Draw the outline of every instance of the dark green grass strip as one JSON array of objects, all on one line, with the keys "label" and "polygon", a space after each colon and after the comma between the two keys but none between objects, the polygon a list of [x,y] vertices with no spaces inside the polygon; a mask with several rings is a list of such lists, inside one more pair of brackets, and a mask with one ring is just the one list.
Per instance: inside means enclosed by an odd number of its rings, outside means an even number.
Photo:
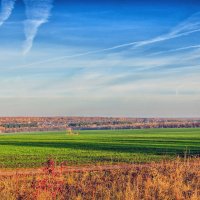
[{"label": "dark green grass strip", "polygon": [[34,133],[12,134],[0,135],[0,167],[36,167],[40,166],[50,157],[52,157],[59,162],[66,161],[70,164],[81,164],[109,162],[110,163],[125,162],[129,163],[136,162],[143,162],[158,161],[165,158],[172,158],[178,155],[183,156],[186,150],[188,154],[196,156],[200,154],[200,129],[147,129],[143,130],[112,130],[90,131],[80,131],[80,135],[69,136],[64,132],[48,132],[42,133],[38,132]]}]

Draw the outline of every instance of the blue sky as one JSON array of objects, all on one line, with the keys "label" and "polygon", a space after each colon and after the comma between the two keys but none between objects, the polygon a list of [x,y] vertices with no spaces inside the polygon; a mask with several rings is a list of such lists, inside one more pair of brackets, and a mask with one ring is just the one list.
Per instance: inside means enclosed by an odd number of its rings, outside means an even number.
[{"label": "blue sky", "polygon": [[106,1],[86,1],[36,0],[1,0],[0,27],[0,115],[4,116],[11,115],[20,116],[35,115],[39,116],[56,115],[105,116],[160,117],[200,117],[200,21],[200,1],[194,1],[154,1],[133,1],[129,0],[123,1],[118,0]]}]

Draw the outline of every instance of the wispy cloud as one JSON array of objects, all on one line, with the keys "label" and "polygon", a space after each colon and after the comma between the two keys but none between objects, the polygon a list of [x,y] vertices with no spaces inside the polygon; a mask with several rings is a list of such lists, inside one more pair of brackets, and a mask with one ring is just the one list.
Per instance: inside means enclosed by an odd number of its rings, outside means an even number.
[{"label": "wispy cloud", "polygon": [[200,47],[200,45],[190,45],[192,46],[188,46],[179,48],[173,49],[162,51],[157,52],[150,54],[153,55],[158,55],[163,54],[176,52],[188,50],[193,49],[199,49]]},{"label": "wispy cloud", "polygon": [[143,46],[151,44],[168,40],[180,37],[189,35],[196,32],[200,32],[200,12],[197,12],[181,23],[175,27],[168,33],[151,39],[137,42],[134,46],[137,47]]},{"label": "wispy cloud", "polygon": [[38,1],[30,0],[24,0],[25,5],[26,9],[26,13],[27,19],[24,23],[24,28],[26,40],[25,40],[23,53],[26,54],[29,52],[32,47],[33,43],[34,40],[37,34],[39,27],[43,24],[47,22],[50,15],[51,7],[52,9],[52,4],[53,0],[36,0]]},{"label": "wispy cloud", "polygon": [[112,50],[125,47],[132,46],[135,48],[145,46],[147,45],[156,43],[172,39],[189,35],[196,32],[200,32],[200,12],[197,12],[181,23],[172,29],[169,33],[152,38],[147,40],[132,42],[119,45],[104,49],[102,51],[108,50]]},{"label": "wispy cloud", "polygon": [[[44,60],[38,62],[34,62],[26,65],[21,66],[24,67],[33,66],[35,65],[47,63],[61,61],[59,60],[64,60],[70,58],[74,58],[88,55],[101,53],[110,51],[120,49],[127,47],[132,47],[133,49],[152,44],[172,39],[189,35],[196,32],[200,32],[200,12],[198,12],[191,16],[187,19],[178,25],[174,28],[168,33],[151,39],[140,41],[136,41],[122,44],[102,49],[75,54],[64,56],[57,57]],[[38,28],[41,24],[45,22],[48,17],[50,9],[49,7],[47,10],[48,12],[42,17],[43,21],[35,21],[33,20],[28,22],[27,26],[26,35],[28,35],[27,38],[26,44],[25,53],[29,51],[32,45],[33,38],[34,38]],[[192,46],[187,48],[179,49],[177,50],[182,50],[192,48],[197,48],[197,46]],[[51,4],[49,0],[48,2],[48,6],[52,5]]]},{"label": "wispy cloud", "polygon": [[2,26],[6,20],[10,17],[11,14],[13,9],[14,9],[15,1],[17,0],[2,0],[1,2],[1,6],[0,21],[0,26]]}]

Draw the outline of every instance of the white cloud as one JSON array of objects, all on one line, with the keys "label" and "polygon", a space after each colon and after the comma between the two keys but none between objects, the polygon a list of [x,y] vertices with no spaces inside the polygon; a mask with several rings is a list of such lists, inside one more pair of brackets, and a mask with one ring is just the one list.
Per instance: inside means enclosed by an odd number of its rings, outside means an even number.
[{"label": "white cloud", "polygon": [[26,40],[25,40],[23,53],[26,54],[29,52],[32,47],[33,43],[34,40],[37,34],[39,27],[43,24],[47,22],[50,15],[51,7],[52,9],[52,4],[53,0],[36,0],[38,1],[32,0],[24,0],[25,5],[26,9],[26,14],[27,18],[24,23],[24,29]]},{"label": "white cloud", "polygon": [[[39,61],[40,62],[35,62],[23,65],[24,68],[32,66],[40,65],[40,64],[56,62],[67,59],[79,57],[82,57],[93,54],[97,54],[127,47],[131,46],[134,48],[133,49],[151,44],[152,44],[172,39],[189,35],[196,32],[200,32],[200,13],[196,13],[178,25],[174,28],[168,33],[148,40],[141,41],[137,41],[123,44],[114,46],[108,48],[96,50],[87,51],[82,53],[75,54],[57,57]],[[32,42],[37,32],[39,26],[47,20],[50,9],[48,6],[48,14],[45,14],[46,17],[41,18],[44,20],[40,21],[33,21],[35,20],[29,21],[26,25],[26,31],[27,39],[25,45],[25,49],[24,51],[25,53],[29,51],[32,45]],[[30,1],[26,0],[24,1],[26,1]],[[51,5],[50,3],[49,6]]]},{"label": "white cloud", "polygon": [[10,17],[11,14],[13,9],[14,9],[15,1],[17,0],[2,0],[1,2],[1,6],[0,21],[0,26],[2,26],[6,20]]},{"label": "white cloud", "polygon": [[192,46],[187,46],[179,48],[173,49],[162,51],[157,52],[150,54],[152,55],[156,55],[170,53],[182,51],[193,49],[200,49],[200,45],[190,45]]}]

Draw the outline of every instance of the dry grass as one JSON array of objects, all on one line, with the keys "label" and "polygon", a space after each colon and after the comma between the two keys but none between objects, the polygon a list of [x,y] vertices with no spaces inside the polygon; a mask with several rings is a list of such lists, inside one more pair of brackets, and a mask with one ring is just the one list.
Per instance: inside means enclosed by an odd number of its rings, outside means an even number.
[{"label": "dry grass", "polygon": [[83,200],[81,199],[88,200],[94,199],[101,200],[143,200],[141,199],[150,200],[188,200],[186,199],[196,200],[200,199],[200,158],[187,159],[183,161],[178,158],[173,161],[164,161],[160,163],[151,163],[147,165],[136,165],[131,168],[118,169],[105,171],[105,170],[86,172],[86,171],[70,173],[54,172],[54,164],[52,160],[45,168],[45,174],[32,176],[28,175],[17,175],[0,177],[0,199],[3,200],[55,200]]}]

